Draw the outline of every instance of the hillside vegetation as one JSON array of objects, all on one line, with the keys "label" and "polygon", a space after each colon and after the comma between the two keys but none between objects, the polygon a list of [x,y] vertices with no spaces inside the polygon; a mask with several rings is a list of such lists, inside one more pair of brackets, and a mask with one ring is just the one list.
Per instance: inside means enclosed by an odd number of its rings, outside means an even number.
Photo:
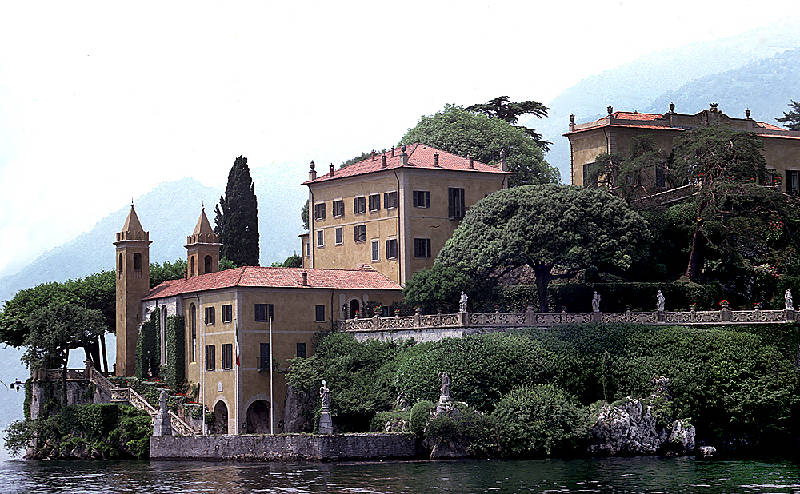
[{"label": "hillside vegetation", "polygon": [[[547,330],[530,329],[511,333],[480,335],[421,344],[369,341],[361,344],[348,334],[332,333],[322,338],[313,357],[293,359],[288,375],[291,386],[314,397],[321,379],[326,379],[331,390],[334,425],[341,430],[366,431],[376,413],[404,409],[407,421],[411,405],[439,400],[440,388],[439,372],[446,371],[451,378],[452,399],[465,402],[490,422],[482,421],[474,450],[506,456],[540,456],[542,449],[503,445],[503,431],[515,430],[515,424],[508,424],[516,402],[528,403],[539,400],[572,415],[568,425],[559,425],[572,445],[560,454],[581,454],[580,439],[598,401],[613,402],[629,396],[642,398],[650,393],[654,376],[667,376],[671,382],[672,400],[662,404],[672,417],[686,419],[696,427],[698,441],[729,451],[753,451],[763,448],[791,447],[788,439],[800,436],[800,403],[797,360],[800,333],[798,325],[698,328],[625,325],[570,325]],[[498,448],[480,448],[480,444],[500,443]],[[580,420],[574,419],[574,409],[580,410]]]}]

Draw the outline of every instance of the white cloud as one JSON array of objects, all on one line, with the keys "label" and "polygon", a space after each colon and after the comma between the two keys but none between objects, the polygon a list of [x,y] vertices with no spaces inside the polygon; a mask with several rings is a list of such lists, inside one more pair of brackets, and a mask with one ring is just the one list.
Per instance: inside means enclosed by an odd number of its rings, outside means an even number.
[{"label": "white cloud", "polygon": [[793,10],[794,2],[770,2],[769,9],[750,1],[703,2],[673,1],[668,4],[649,2],[349,2],[141,2],[124,4],[105,2],[6,2],[0,22],[0,239],[0,270],[13,267],[91,227],[99,217],[160,182],[191,175],[208,184],[222,185],[234,157],[244,153],[253,167],[274,163],[304,168],[310,159],[339,162],[367,149],[391,146],[423,114],[433,113],[448,102],[467,104],[499,95],[546,101],[582,78],[659,49],[731,35],[777,21]]}]

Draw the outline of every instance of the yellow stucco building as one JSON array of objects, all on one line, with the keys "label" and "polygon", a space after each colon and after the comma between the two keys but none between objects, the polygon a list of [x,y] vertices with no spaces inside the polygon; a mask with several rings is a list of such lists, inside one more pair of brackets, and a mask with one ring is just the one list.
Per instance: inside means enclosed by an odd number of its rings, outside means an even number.
[{"label": "yellow stucco building", "polygon": [[484,197],[507,186],[509,173],[503,163],[498,167],[488,165],[467,157],[458,156],[426,145],[417,143],[374,154],[368,158],[337,170],[331,165],[329,173],[319,176],[312,161],[308,181],[303,183],[309,187],[309,232],[300,236],[304,268],[355,268],[367,264],[402,286],[415,271],[432,266],[435,257],[450,237],[468,208]]},{"label": "yellow stucco building", "polygon": [[[117,375],[133,375],[136,341],[140,325],[158,308],[161,319],[161,342],[165,341],[164,332],[167,316],[182,315],[185,321],[185,378],[191,384],[199,384],[199,401],[215,413],[214,432],[231,434],[269,432],[271,422],[275,432],[283,432],[283,414],[287,391],[285,372],[290,358],[312,355],[314,333],[331,330],[351,306],[363,306],[370,302],[388,305],[401,299],[401,287],[383,274],[368,267],[357,269],[278,268],[250,266],[218,271],[220,245],[203,210],[193,233],[186,243],[188,265],[186,277],[149,288],[149,234],[144,231],[133,207],[115,243],[118,263],[117,290]],[[166,361],[166,348],[161,344],[161,363]],[[273,362],[271,375],[269,361],[271,352]]]},{"label": "yellow stucco building", "polygon": [[686,130],[716,124],[724,125],[740,131],[752,132],[762,138],[767,169],[773,184],[778,185],[786,192],[792,194],[800,194],[800,131],[791,131],[768,123],[756,121],[750,117],[750,111],[746,109],[744,118],[730,117],[719,110],[718,105],[713,103],[707,108],[695,114],[676,113],[672,103],[668,112],[663,114],[654,114],[614,111],[609,105],[607,116],[588,123],[575,124],[574,115],[570,117],[569,131],[563,135],[570,141],[570,156],[571,184],[576,185],[585,185],[589,176],[589,171],[597,156],[602,153],[626,155],[630,153],[632,138],[642,136],[650,136],[663,154],[669,155],[676,137]]}]

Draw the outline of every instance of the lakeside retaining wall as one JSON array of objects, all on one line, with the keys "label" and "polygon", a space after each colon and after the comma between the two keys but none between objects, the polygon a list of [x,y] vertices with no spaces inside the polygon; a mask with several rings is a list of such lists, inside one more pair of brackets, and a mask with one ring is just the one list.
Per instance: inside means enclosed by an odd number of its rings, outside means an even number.
[{"label": "lakeside retaining wall", "polygon": [[322,435],[299,434],[207,436],[163,436],[150,438],[150,459],[250,460],[259,461],[308,460],[324,461],[373,459],[386,458],[413,458],[419,455],[419,445],[415,435],[408,433],[352,433],[348,434]]}]

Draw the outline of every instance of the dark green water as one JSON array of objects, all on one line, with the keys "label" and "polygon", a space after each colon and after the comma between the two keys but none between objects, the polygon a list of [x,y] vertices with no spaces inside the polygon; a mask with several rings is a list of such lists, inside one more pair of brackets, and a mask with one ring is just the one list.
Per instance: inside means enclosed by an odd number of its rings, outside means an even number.
[{"label": "dark green water", "polygon": [[308,492],[387,493],[444,492],[448,493],[519,492],[765,492],[800,493],[800,467],[790,462],[730,461],[701,461],[685,458],[661,458],[641,457],[585,460],[402,462],[346,463],[220,463],[155,461],[151,462],[42,462],[8,461],[0,464],[0,478],[3,492],[145,492],[168,493],[199,492],[263,492],[304,493]]}]

